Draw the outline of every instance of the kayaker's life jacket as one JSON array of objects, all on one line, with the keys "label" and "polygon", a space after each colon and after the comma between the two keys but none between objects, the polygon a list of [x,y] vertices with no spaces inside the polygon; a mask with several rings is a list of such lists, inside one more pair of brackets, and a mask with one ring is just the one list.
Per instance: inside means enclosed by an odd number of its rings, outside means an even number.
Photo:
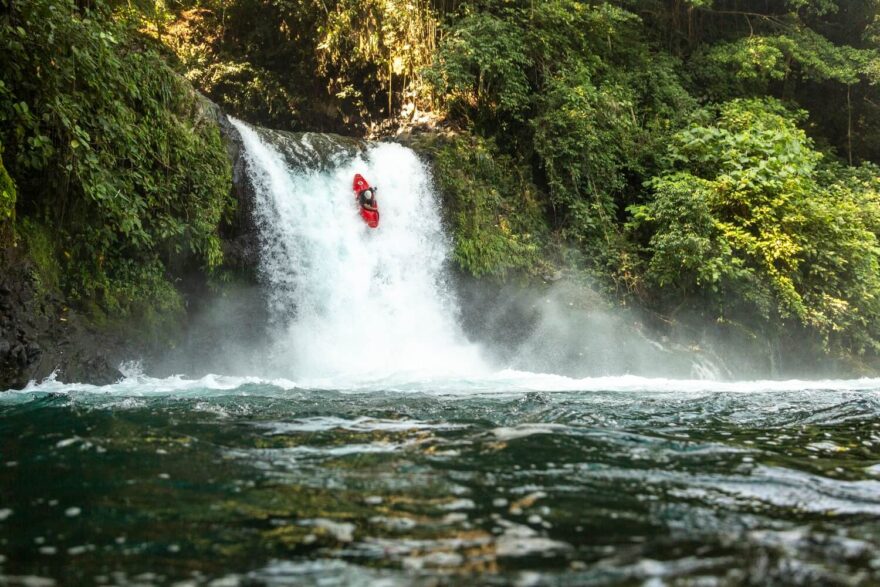
[{"label": "kayaker's life jacket", "polygon": [[359,198],[359,202],[361,206],[368,205],[372,207],[376,207],[375,193],[375,189],[371,187],[362,191],[358,193]]}]

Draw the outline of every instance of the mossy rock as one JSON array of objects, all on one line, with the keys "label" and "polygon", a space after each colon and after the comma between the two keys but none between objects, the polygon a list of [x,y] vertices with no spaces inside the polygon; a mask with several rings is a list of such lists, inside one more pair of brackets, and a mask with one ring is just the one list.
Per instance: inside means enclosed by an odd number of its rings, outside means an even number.
[{"label": "mossy rock", "polygon": [[58,256],[58,246],[53,234],[47,226],[28,218],[21,218],[16,226],[19,238],[26,254],[32,265],[32,272],[36,287],[40,293],[56,292],[61,286],[62,270]]},{"label": "mossy rock", "polygon": [[15,208],[17,197],[17,193],[15,185],[12,179],[8,173],[3,163],[2,156],[3,150],[0,144],[0,246],[8,246],[14,237]]},{"label": "mossy rock", "polygon": [[413,146],[418,152],[427,153],[434,163],[434,177],[443,198],[446,215],[454,240],[453,258],[460,269],[476,277],[491,276],[503,279],[514,275],[537,276],[552,273],[545,250],[551,232],[537,187],[533,181],[528,166],[501,152],[492,140],[468,134],[451,135],[423,135],[413,140]]}]

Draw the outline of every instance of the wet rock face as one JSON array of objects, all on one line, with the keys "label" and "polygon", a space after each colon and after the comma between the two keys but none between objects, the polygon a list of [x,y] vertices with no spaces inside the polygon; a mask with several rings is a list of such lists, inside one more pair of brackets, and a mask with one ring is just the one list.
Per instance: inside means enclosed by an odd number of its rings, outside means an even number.
[{"label": "wet rock face", "polygon": [[121,373],[112,366],[115,358],[108,356],[106,349],[114,349],[118,352],[124,352],[125,344],[90,327],[87,321],[70,309],[53,293],[41,291],[33,275],[33,269],[27,260],[8,250],[0,253],[0,391],[23,388],[30,381],[43,379],[55,372],[61,380],[100,384],[111,383],[121,378]]},{"label": "wet rock face", "polygon": [[256,282],[256,271],[259,259],[259,246],[258,233],[254,217],[254,193],[246,172],[246,165],[243,155],[244,149],[241,137],[228,118],[216,105],[212,103],[214,117],[219,127],[232,166],[233,182],[233,192],[237,205],[234,217],[229,224],[221,227],[222,244],[224,256],[224,265],[234,269],[243,274],[251,276],[252,280]]},{"label": "wet rock face", "polygon": [[253,215],[254,205],[253,189],[247,178],[242,139],[228,117],[217,104],[201,94],[197,94],[201,116],[218,126],[232,169],[233,195],[237,203],[235,213],[228,223],[221,225],[220,230],[225,266],[256,281],[256,272],[259,250],[258,235]]},{"label": "wet rock face", "polygon": [[[26,383],[26,374],[31,366],[38,360],[41,350],[36,342],[30,335],[28,326],[35,320],[29,314],[27,305],[21,303],[22,298],[20,284],[13,280],[14,272],[3,271],[3,283],[0,283],[0,389],[19,387]],[[33,344],[32,356],[28,357],[28,347]]]}]

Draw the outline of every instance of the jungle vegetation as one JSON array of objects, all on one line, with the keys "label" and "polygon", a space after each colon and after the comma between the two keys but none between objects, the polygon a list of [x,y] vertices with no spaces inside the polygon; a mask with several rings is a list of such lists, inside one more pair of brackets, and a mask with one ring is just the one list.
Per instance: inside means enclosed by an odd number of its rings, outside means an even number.
[{"label": "jungle vegetation", "polygon": [[30,0],[26,2],[4,2],[0,22],[0,140],[4,167],[0,167],[0,237],[5,248],[26,248],[43,285],[62,292],[106,317],[123,318],[133,313],[174,311],[180,305],[179,295],[168,280],[171,262],[213,269],[221,262],[218,226],[225,211],[232,205],[230,167],[216,124],[202,115],[197,94],[137,29],[137,20],[118,17],[109,5],[68,0]]},{"label": "jungle vegetation", "polygon": [[187,82],[240,118],[275,128],[366,134],[426,120],[445,131],[419,145],[432,157],[455,241],[454,260],[464,272],[512,280],[560,268],[584,275],[622,304],[635,304],[672,319],[686,313],[757,336],[805,340],[825,354],[872,363],[880,352],[880,0],[237,0],[2,0],[0,18],[0,139],[9,180],[0,172],[0,223],[55,227],[66,287],[85,297],[144,271],[161,278],[174,252],[187,251],[207,268],[220,263],[216,229],[228,201],[228,175],[215,129],[201,122]]}]

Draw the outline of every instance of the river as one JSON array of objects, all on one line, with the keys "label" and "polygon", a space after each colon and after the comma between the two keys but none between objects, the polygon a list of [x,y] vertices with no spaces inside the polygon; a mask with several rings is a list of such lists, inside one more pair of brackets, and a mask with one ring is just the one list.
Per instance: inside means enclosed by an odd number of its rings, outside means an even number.
[{"label": "river", "polygon": [[[357,153],[340,148],[332,164],[295,165],[320,137],[289,139],[236,122],[244,139],[264,237],[261,272],[272,323],[266,345],[240,364],[230,356],[228,375],[151,377],[133,363],[118,383],[102,387],[48,380],[0,396],[0,585],[447,585],[464,583],[534,585],[880,585],[880,380],[739,382],[624,374],[583,378],[519,371],[515,365],[498,365],[459,329],[455,295],[445,276],[450,246],[435,208],[429,174],[412,152],[397,145],[379,145]],[[374,232],[363,226],[355,211],[350,183],[356,169],[377,185],[383,224]]]}]

